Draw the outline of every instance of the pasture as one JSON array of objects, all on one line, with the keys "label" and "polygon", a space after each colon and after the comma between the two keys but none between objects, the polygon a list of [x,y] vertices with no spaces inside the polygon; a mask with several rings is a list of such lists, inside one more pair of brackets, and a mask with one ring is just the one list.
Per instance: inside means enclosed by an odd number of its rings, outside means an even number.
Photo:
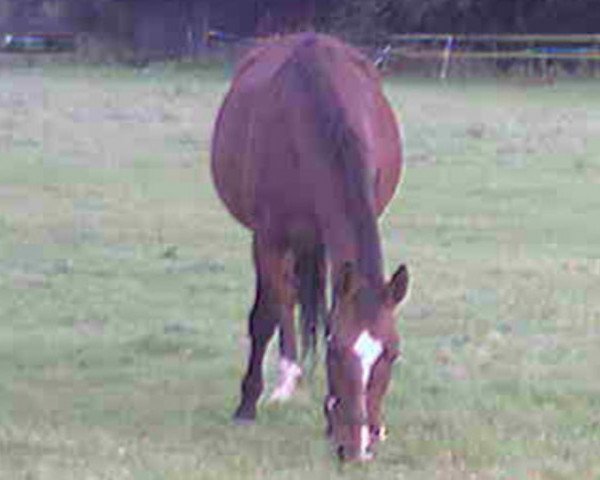
[{"label": "pasture", "polygon": [[[405,359],[396,369],[385,407],[390,436],[371,465],[339,467],[324,441],[321,403],[324,390],[322,369],[287,406],[262,406],[256,426],[241,428],[230,423],[245,362],[246,318],[254,289],[248,234],[226,214],[212,187],[208,167],[210,137],[214,116],[227,85],[226,72],[187,66],[159,65],[142,70],[108,67],[37,67],[0,70],[0,479],[174,479],[532,479],[600,479],[600,98],[597,81],[560,80],[554,85],[525,84],[519,81],[387,79],[386,91],[404,126],[406,166],[403,182],[381,223],[387,266],[406,261],[412,273],[412,295],[398,315]],[[273,354],[267,369],[268,380],[276,374]]]}]

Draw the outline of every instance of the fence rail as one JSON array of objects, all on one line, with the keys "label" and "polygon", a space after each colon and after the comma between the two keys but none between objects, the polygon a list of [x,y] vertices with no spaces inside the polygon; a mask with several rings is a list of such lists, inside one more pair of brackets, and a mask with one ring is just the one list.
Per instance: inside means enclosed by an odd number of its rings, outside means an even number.
[{"label": "fence rail", "polygon": [[[600,60],[600,50],[596,51],[584,52],[555,52],[517,51],[513,52],[507,51],[452,51],[450,54],[452,58],[473,59],[487,59],[491,60],[498,59],[520,59],[524,60],[545,59],[581,59]],[[390,52],[391,55],[398,55],[411,58],[420,58],[429,59],[434,58],[443,59],[447,54],[445,50],[412,51],[407,49],[399,48],[393,48]]]},{"label": "fence rail", "polygon": [[517,62],[534,64],[537,73],[545,76],[562,61],[586,61],[593,63],[600,61],[600,34],[576,34],[554,35],[530,34],[430,34],[418,33],[416,34],[398,34],[388,37],[389,42],[385,49],[385,59],[378,58],[378,63],[384,66],[392,59],[402,59],[439,61],[439,76],[444,79],[450,70],[453,60],[471,60]]},{"label": "fence rail", "polygon": [[554,43],[558,42],[567,43],[579,43],[586,42],[595,43],[600,43],[600,34],[566,34],[562,35],[550,34],[454,34],[450,33],[440,34],[412,33],[414,34],[395,34],[388,37],[392,41],[404,41],[408,40],[423,41],[431,40],[444,41],[449,37],[453,37],[457,41],[495,42],[500,43],[530,42],[549,43]]},{"label": "fence rail", "polygon": [[75,35],[71,33],[38,33],[18,34],[6,33],[0,37],[0,52],[9,53],[46,53],[71,52],[75,50]]}]

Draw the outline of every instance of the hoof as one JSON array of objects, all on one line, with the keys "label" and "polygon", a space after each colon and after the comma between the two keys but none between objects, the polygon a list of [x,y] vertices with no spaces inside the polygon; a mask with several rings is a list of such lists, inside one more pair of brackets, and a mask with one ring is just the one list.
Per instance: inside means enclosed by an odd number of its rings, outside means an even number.
[{"label": "hoof", "polygon": [[256,419],[256,413],[239,407],[233,416],[233,424],[241,426],[246,426],[254,424]]},{"label": "hoof", "polygon": [[250,418],[246,418],[234,416],[233,421],[234,425],[242,427],[251,426],[255,424],[257,420]]}]

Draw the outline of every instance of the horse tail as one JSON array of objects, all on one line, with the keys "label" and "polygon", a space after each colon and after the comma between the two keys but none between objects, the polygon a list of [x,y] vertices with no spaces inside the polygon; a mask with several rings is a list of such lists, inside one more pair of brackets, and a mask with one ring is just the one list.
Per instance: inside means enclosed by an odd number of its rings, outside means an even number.
[{"label": "horse tail", "polygon": [[298,298],[300,306],[302,349],[302,363],[310,362],[309,369],[313,369],[316,363],[319,328],[324,325],[325,307],[325,248],[321,243],[310,247],[304,247],[296,252],[295,270],[298,281]]}]

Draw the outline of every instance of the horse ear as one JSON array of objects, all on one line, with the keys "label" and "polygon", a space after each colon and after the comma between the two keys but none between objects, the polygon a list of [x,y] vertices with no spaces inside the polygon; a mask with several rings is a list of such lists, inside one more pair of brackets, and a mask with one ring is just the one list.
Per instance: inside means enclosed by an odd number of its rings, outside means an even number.
[{"label": "horse ear", "polygon": [[359,290],[359,277],[356,271],[354,264],[350,262],[345,262],[342,266],[338,274],[334,291],[335,291],[335,297],[341,299],[348,299],[353,297]]},{"label": "horse ear", "polygon": [[393,306],[399,304],[405,297],[408,291],[409,279],[408,268],[402,263],[398,268],[385,288],[386,301]]}]

